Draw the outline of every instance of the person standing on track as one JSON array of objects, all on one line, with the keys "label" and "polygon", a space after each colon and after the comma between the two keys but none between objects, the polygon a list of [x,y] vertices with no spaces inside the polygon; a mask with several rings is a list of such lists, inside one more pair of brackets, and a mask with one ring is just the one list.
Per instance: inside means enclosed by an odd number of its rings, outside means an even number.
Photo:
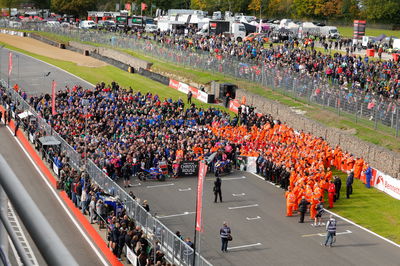
[{"label": "person standing on track", "polygon": [[219,197],[220,202],[222,202],[222,193],[221,186],[222,182],[220,177],[217,177],[214,183],[214,187],[213,189],[215,197],[214,202],[215,204],[217,201],[218,195]]},{"label": "person standing on track", "polygon": [[223,226],[220,230],[220,235],[222,244],[221,249],[222,252],[227,252],[228,244],[229,239],[231,239],[231,231],[230,226],[229,228],[226,221],[225,223],[224,221]]},{"label": "person standing on track", "polygon": [[333,216],[334,215],[330,215],[330,218],[328,222],[327,221],[326,229],[327,233],[325,242],[323,245],[321,242],[321,245],[327,246],[329,241],[329,247],[333,247],[332,246],[336,232],[336,221]]},{"label": "person standing on track", "polygon": [[298,206],[299,207],[298,209],[300,213],[300,218],[299,223],[304,223],[304,217],[307,210],[307,206],[310,204],[305,198],[305,196],[302,196],[302,198]]}]

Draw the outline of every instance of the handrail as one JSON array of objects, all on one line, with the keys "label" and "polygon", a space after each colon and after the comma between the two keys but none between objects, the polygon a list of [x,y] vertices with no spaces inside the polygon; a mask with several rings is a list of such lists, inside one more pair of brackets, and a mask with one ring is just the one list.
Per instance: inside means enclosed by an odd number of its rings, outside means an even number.
[{"label": "handrail", "polygon": [[39,250],[48,265],[66,265],[73,266],[78,264],[69,251],[62,242],[32,199],[20,181],[4,159],[2,155],[0,155],[0,185],[3,188],[23,223]]}]

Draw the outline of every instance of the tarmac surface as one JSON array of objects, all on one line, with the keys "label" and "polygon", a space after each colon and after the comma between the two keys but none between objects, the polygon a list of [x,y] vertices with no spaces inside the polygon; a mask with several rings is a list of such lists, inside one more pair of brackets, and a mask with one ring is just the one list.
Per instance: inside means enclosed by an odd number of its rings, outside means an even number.
[{"label": "tarmac surface", "polygon": [[[213,187],[215,178],[212,174],[207,177],[204,184],[203,199],[203,217],[204,231],[201,235],[201,242],[197,246],[201,254],[214,265],[367,265],[399,265],[400,257],[399,248],[341,219],[337,219],[337,240],[332,248],[322,247],[321,243],[325,240],[325,226],[314,227],[308,215],[304,224],[298,223],[299,217],[285,217],[285,202],[283,190],[253,174],[236,171],[229,175],[222,177],[222,190],[223,202],[214,203]],[[148,200],[151,213],[156,215],[163,223],[173,231],[180,231],[184,238],[189,237],[193,240],[194,233],[195,203],[197,184],[197,177],[183,177],[176,179],[169,179],[165,182],[132,180],[133,187],[126,188],[142,200]],[[220,246],[219,230],[222,225],[223,221],[227,221],[232,231],[233,241],[229,242],[228,253],[221,253]],[[329,218],[329,214],[324,214],[324,222]],[[343,197],[339,200],[348,200]]]},{"label": "tarmac surface", "polygon": [[[75,85],[85,86],[91,89],[92,85],[87,82],[54,66],[48,64],[31,57],[18,52],[12,51],[13,55],[13,65],[12,72],[10,76],[10,86],[14,86],[16,84],[30,95],[36,95],[42,93],[51,93],[52,80],[55,80],[57,90],[63,89],[66,85],[71,88]],[[8,78],[8,70],[9,50],[3,47],[0,51],[0,78],[7,82]]]}]

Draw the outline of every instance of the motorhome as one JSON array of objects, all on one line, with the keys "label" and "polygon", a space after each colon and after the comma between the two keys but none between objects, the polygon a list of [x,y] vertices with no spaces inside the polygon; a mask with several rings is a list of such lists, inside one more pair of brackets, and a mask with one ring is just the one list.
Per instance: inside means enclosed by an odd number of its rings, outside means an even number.
[{"label": "motorhome", "polygon": [[202,29],[198,32],[197,33],[198,35],[207,36],[211,36],[220,35],[220,34],[226,37],[230,37],[237,41],[241,42],[245,37],[246,35],[246,30],[245,26],[241,23],[233,22],[229,21],[215,20],[211,20],[210,19],[209,24],[204,25]]}]

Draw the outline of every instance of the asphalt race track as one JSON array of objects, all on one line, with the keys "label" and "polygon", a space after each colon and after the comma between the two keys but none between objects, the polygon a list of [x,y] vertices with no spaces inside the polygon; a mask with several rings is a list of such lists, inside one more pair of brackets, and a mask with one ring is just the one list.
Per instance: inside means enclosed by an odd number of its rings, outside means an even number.
[{"label": "asphalt race track", "polygon": [[[400,248],[389,243],[351,224],[339,219],[337,228],[338,236],[334,248],[321,247],[320,243],[324,240],[324,227],[313,227],[308,218],[304,224],[298,224],[298,217],[285,217],[285,202],[282,190],[250,173],[236,172],[222,178],[223,203],[214,203],[214,196],[212,191],[214,176],[208,176],[205,181],[203,203],[204,231],[201,235],[201,241],[197,248],[203,256],[215,265],[370,265],[400,265]],[[0,153],[4,156],[48,219],[51,224],[81,265],[100,265],[99,260],[60,207],[23,152],[18,146],[8,130],[3,125],[0,129]],[[194,228],[195,197],[197,184],[197,177],[185,177],[187,178],[170,179],[164,182],[153,181],[141,182],[133,180],[133,187],[127,189],[138,197],[149,201],[151,213],[156,215],[173,231],[180,230],[183,236],[193,238]],[[51,66],[20,54],[20,72],[18,83],[29,93],[50,92],[50,81],[55,78],[59,88],[76,83],[89,86],[83,81]],[[227,221],[232,230],[233,239],[228,253],[220,252],[219,230],[223,221]],[[8,51],[1,49],[1,77],[5,78]],[[42,77],[44,72],[52,72],[48,79]],[[17,73],[15,61],[13,73]]]},{"label": "asphalt race track", "polygon": [[[16,84],[30,95],[36,95],[42,93],[51,93],[51,89],[52,79],[56,82],[58,90],[67,86],[71,87],[74,85],[79,85],[93,87],[90,84],[77,77],[67,73],[58,68],[18,52],[12,51],[13,55],[13,67],[10,79],[10,85],[13,86]],[[0,50],[0,78],[7,81],[8,75],[8,68],[9,52],[10,50],[4,48]],[[51,73],[47,76],[46,76],[49,72]]]},{"label": "asphalt race track", "polygon": [[[319,244],[324,240],[325,227],[313,227],[308,215],[304,224],[298,224],[299,217],[285,217],[285,208],[284,191],[259,177],[250,173],[238,172],[222,177],[222,189],[223,203],[214,203],[213,184],[215,177],[211,175],[207,176],[204,184],[203,205],[204,231],[201,235],[200,253],[214,265],[400,265],[399,248],[357,227],[338,218],[337,233],[337,241],[332,248],[323,247]],[[149,201],[151,214],[155,214],[174,232],[179,230],[184,237],[190,237],[193,241],[195,212],[195,198],[197,186],[197,177],[183,177],[176,179],[170,179],[164,182],[132,180],[133,187],[127,189],[141,199]],[[220,248],[219,230],[224,220],[232,229],[233,241],[229,243],[228,253],[221,253]],[[326,213],[325,220],[330,217]]]}]

